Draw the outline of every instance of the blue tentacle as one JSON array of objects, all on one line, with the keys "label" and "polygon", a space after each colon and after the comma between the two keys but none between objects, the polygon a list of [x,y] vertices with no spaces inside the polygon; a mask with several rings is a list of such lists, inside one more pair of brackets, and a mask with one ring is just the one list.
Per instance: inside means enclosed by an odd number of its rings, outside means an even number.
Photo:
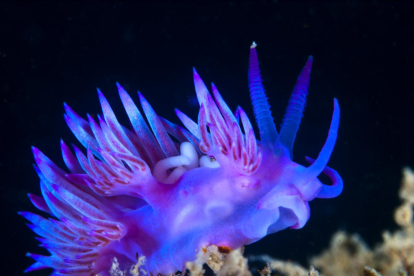
[{"label": "blue tentacle", "polygon": [[307,179],[311,180],[317,177],[325,168],[333,151],[336,142],[340,116],[340,110],[338,102],[336,98],[334,98],[334,110],[332,118],[328,136],[326,141],[320,153],[316,160],[312,165],[307,168],[306,177]]},{"label": "blue tentacle", "polygon": [[[321,189],[317,195],[316,198],[333,198],[338,196],[342,193],[343,189],[343,181],[338,172],[330,167],[326,166],[322,172],[327,175],[331,179],[332,183],[333,184],[329,186],[327,185],[323,185]],[[309,157],[305,157],[308,162],[312,164],[316,161],[315,160]]]},{"label": "blue tentacle", "polygon": [[283,120],[283,124],[280,133],[280,138],[281,142],[288,150],[292,159],[293,159],[293,147],[297,132],[299,128],[300,123],[303,116],[303,112],[306,105],[306,98],[308,93],[308,89],[310,78],[310,74],[312,65],[313,57],[310,55],[297,80],[297,82],[291,95],[287,109]]},{"label": "blue tentacle", "polygon": [[279,136],[276,129],[267,99],[260,74],[258,58],[257,57],[257,53],[255,47],[258,46],[254,42],[250,48],[250,58],[248,75],[249,83],[249,87],[253,108],[254,113],[258,127],[259,128],[262,146],[267,149],[263,151],[265,152],[270,151],[275,152],[274,146],[280,143]]}]

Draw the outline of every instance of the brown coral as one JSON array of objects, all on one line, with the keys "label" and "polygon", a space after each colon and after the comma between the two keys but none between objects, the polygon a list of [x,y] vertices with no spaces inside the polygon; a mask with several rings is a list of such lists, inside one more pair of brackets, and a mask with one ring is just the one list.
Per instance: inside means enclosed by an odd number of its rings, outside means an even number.
[{"label": "brown coral", "polygon": [[[327,276],[360,275],[363,270],[365,275],[400,276],[405,275],[414,276],[414,230],[413,215],[414,193],[414,172],[408,168],[403,168],[403,179],[399,194],[399,196],[403,201],[402,205],[397,208],[394,214],[394,221],[402,228],[394,233],[386,232],[383,233],[383,242],[372,251],[367,248],[359,237],[355,236],[351,236],[340,232],[335,235],[332,241],[330,249],[325,252],[320,256],[315,257],[310,262],[320,269]],[[368,265],[374,269],[364,269],[364,265]],[[356,250],[347,250],[349,246],[353,247]],[[374,271],[382,274],[372,274]]]},{"label": "brown coral", "polygon": [[372,260],[372,253],[368,247],[358,235],[349,235],[344,232],[336,232],[331,240],[330,248],[322,253],[322,254],[311,259],[310,263],[321,270],[325,276],[330,276],[361,275],[361,273],[364,269],[365,265],[373,266],[374,264]]},{"label": "brown coral", "polygon": [[234,250],[229,253],[214,245],[211,245],[199,251],[196,261],[192,262],[187,262],[186,267],[190,272],[192,276],[200,276],[204,274],[203,265],[205,263],[212,269],[217,276],[252,276],[248,268],[247,261],[242,255],[243,251],[243,248],[238,249]]}]

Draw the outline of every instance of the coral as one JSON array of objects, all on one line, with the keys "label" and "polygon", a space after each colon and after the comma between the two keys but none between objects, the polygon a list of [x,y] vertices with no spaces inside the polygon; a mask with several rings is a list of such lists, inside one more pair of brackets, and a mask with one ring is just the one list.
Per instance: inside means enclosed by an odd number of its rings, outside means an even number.
[{"label": "coral", "polygon": [[[142,268],[146,260],[145,256],[140,256],[142,257],[139,257],[136,264],[132,265],[129,269],[125,269],[123,270],[119,267],[119,263],[115,256],[112,260],[112,264],[109,273],[112,276],[131,276],[148,275],[148,272],[144,269]],[[96,276],[101,276],[101,274],[97,274]]]},{"label": "coral", "polygon": [[[304,268],[300,265],[296,263],[289,260],[285,261],[274,259],[269,256],[265,255],[260,255],[256,256],[250,256],[249,261],[259,262],[266,263],[266,267],[258,273],[262,276],[271,276],[269,275],[278,276],[321,276],[318,271],[313,267],[315,266],[310,266],[310,269],[308,270]],[[271,270],[275,273],[270,274]]]},{"label": "coral", "polygon": [[365,266],[364,268],[363,275],[366,276],[381,276],[381,274],[379,274],[375,269],[368,267],[370,266]]},{"label": "coral", "polygon": [[372,252],[358,234],[350,235],[341,231],[336,233],[335,233],[331,239],[330,248],[322,253],[322,254],[311,259],[310,263],[321,270],[323,274],[327,276],[354,275],[360,275],[366,265],[373,266]]},{"label": "coral", "polygon": [[403,169],[403,179],[401,188],[399,192],[399,197],[404,201],[413,205],[414,205],[414,174],[412,170],[407,167]]},{"label": "coral", "polygon": [[402,228],[394,233],[387,232],[389,231],[383,233],[383,244],[374,249],[374,259],[377,263],[375,267],[383,276],[406,275],[414,276],[414,226],[413,215],[414,193],[414,172],[408,168],[403,168],[403,178],[399,196],[403,203],[396,210],[394,214],[394,221]]},{"label": "coral", "polygon": [[[364,275],[398,276],[407,275],[414,276],[414,229],[413,214],[414,192],[414,174],[412,170],[408,168],[403,168],[403,179],[399,193],[399,197],[403,202],[396,210],[394,214],[394,221],[402,228],[392,233],[387,231],[383,233],[383,242],[370,250],[358,236],[354,235],[350,236],[342,232],[338,232],[332,239],[330,249],[326,251],[320,256],[314,257],[310,262],[320,269],[327,276],[361,275],[361,271],[364,271]],[[372,267],[367,269],[365,265]]]},{"label": "coral", "polygon": [[[234,250],[229,253],[222,253],[218,247],[213,245],[206,248],[202,251],[198,253],[198,257],[196,261],[192,262],[187,262],[186,266],[192,276],[202,276],[205,272],[202,267],[203,264],[207,264],[217,276],[250,276],[252,275],[247,266],[247,259],[242,256],[243,250],[241,249]],[[283,275],[294,276],[320,276],[319,272],[312,266],[307,270],[296,264],[289,262],[285,262],[274,260],[266,256],[253,256],[251,260],[255,259],[256,260],[267,261],[266,266],[261,270],[259,272],[261,276],[280,275],[278,274],[272,274],[272,269],[277,273],[283,273]]]},{"label": "coral", "polygon": [[276,261],[278,260],[274,260],[270,262],[271,268],[276,271],[275,275],[302,276],[311,276],[309,275],[315,276],[319,276],[319,273],[312,267],[308,270],[295,263],[287,261],[288,262]]},{"label": "coral", "polygon": [[199,276],[204,275],[203,264],[207,264],[213,271],[217,276],[252,276],[248,269],[247,260],[242,256],[243,248],[241,248],[224,253],[220,248],[214,245],[212,245],[205,248],[198,253],[197,258],[194,262],[187,262],[186,266],[192,276]]},{"label": "coral", "polygon": [[258,271],[261,276],[271,276],[272,268],[271,270],[271,265],[268,261],[268,263],[266,263],[266,265],[263,269]]}]

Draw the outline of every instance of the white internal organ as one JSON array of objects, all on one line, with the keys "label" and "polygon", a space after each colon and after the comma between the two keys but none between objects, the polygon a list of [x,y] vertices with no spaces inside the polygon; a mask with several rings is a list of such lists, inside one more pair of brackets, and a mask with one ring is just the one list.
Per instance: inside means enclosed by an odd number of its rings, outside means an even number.
[{"label": "white internal organ", "polygon": [[204,156],[202,156],[199,161],[200,167],[203,167],[216,168],[220,167],[220,165],[216,160],[214,157]]},{"label": "white internal organ", "polygon": [[203,167],[216,168],[220,167],[219,163],[215,159],[214,157],[202,156],[199,161],[198,155],[196,150],[192,144],[188,142],[185,142],[180,145],[180,155],[171,157],[161,160],[155,164],[153,171],[153,176],[160,182],[166,184],[172,184],[176,182],[183,174],[189,170],[194,169],[198,167]]}]

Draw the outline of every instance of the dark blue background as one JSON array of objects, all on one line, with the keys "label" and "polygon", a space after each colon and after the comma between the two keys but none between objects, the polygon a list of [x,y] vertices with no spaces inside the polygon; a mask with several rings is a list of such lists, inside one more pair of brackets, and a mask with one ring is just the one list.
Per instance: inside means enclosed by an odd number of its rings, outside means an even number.
[{"label": "dark blue background", "polygon": [[[316,157],[326,139],[333,107],[333,97],[338,98],[341,108],[341,121],[337,144],[329,164],[342,175],[345,185],[344,193],[338,199],[311,201],[311,219],[302,230],[289,230],[274,234],[246,248],[246,255],[264,253],[284,260],[289,259],[307,266],[307,259],[327,247],[332,234],[339,229],[360,234],[371,246],[380,241],[382,231],[396,229],[392,219],[393,210],[399,203],[397,195],[403,166],[414,165],[414,140],[413,41],[414,25],[412,21],[414,5],[407,2],[391,1],[294,2],[268,1],[239,2],[234,1],[154,2],[133,3],[128,1],[121,3],[43,3],[1,2],[0,7],[0,160],[2,221],[1,232],[1,259],[10,275],[19,275],[32,261],[23,255],[28,251],[36,253],[42,252],[23,218],[17,216],[16,211],[35,210],[26,196],[28,192],[39,194],[39,181],[31,166],[33,160],[29,146],[35,145],[59,165],[63,165],[60,153],[59,141],[61,137],[68,143],[78,143],[63,121],[63,101],[82,115],[101,113],[95,87],[103,91],[122,122],[126,123],[126,117],[115,87],[116,80],[137,100],[136,90],[141,91],[159,114],[178,124],[173,108],[178,108],[195,119],[197,114],[191,69],[194,65],[206,83],[214,81],[231,108],[241,105],[253,120],[247,85],[247,71],[249,48],[252,41],[256,41],[264,82],[276,122],[279,127],[291,90],[309,54],[315,56],[307,107],[295,145],[295,161],[305,165],[304,155]],[[44,270],[30,275],[49,275]]]}]

